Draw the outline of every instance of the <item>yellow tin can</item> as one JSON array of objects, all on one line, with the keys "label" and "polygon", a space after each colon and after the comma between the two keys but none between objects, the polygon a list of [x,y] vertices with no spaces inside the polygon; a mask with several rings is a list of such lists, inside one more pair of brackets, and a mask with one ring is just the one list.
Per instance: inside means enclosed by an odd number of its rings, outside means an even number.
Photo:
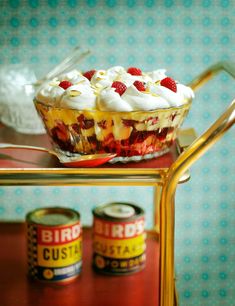
[{"label": "yellow tin can", "polygon": [[146,244],[145,221],[144,210],[130,203],[116,202],[118,203],[111,203],[104,206],[96,207],[93,211],[93,266],[95,270],[103,273],[115,275],[121,275],[128,274],[142,270],[144,268],[146,259]]},{"label": "yellow tin can", "polygon": [[26,217],[27,229],[28,266],[28,274],[34,279],[41,281],[65,284],[75,279],[80,274],[82,263],[82,230],[79,213],[76,211],[71,209],[58,207],[50,207],[46,208],[40,208],[28,213]]}]

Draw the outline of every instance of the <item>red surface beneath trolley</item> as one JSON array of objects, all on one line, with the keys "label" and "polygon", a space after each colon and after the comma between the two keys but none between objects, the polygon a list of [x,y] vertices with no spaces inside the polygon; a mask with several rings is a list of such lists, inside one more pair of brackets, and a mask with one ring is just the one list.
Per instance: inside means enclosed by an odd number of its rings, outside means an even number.
[{"label": "red surface beneath trolley", "polygon": [[81,275],[73,282],[67,285],[61,286],[34,282],[27,277],[26,233],[24,224],[20,223],[0,223],[0,269],[1,273],[0,290],[0,304],[3,306],[66,306],[120,306],[159,306],[159,243],[155,236],[148,237],[147,242],[147,263],[145,269],[134,274],[122,276],[110,276],[98,274],[91,268],[92,248],[92,234],[90,229],[84,229],[83,234],[83,266]]}]

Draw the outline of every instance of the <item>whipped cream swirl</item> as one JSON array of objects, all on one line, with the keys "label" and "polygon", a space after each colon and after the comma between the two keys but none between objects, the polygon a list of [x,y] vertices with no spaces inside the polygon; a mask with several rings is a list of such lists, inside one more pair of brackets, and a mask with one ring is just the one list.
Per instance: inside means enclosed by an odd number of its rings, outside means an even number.
[{"label": "whipped cream swirl", "polygon": [[96,97],[91,87],[86,85],[77,84],[72,86],[65,90],[65,91],[61,98],[59,106],[63,108],[69,108],[82,110],[89,109],[94,109],[96,105]]},{"label": "whipped cream swirl", "polygon": [[[126,69],[121,66],[117,66],[104,70],[98,70],[92,75],[90,80],[84,76],[81,72],[74,70],[59,77],[45,83],[40,87],[36,95],[37,100],[46,104],[58,107],[82,110],[89,110],[112,111],[116,112],[147,111],[154,110],[160,108],[178,107],[186,103],[194,98],[194,94],[191,88],[176,82],[176,92],[162,85],[161,81],[167,77],[166,70],[162,69],[156,70],[138,75],[131,75]],[[111,86],[115,81],[122,82],[126,87],[125,92],[121,95]],[[145,88],[145,91],[140,91],[134,84],[135,81],[142,82]],[[65,87],[61,87],[61,81],[67,81],[69,85]]]}]

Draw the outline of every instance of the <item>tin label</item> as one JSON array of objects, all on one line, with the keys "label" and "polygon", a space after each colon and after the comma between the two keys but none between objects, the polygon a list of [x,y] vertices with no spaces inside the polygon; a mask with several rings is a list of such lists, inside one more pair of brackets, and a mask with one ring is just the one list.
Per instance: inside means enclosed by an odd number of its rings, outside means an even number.
[{"label": "tin label", "polygon": [[82,252],[82,243],[81,228],[80,221],[74,224],[66,226],[46,226],[30,224],[28,226],[28,237],[29,241],[28,245],[29,263],[31,270],[31,274],[36,278],[43,280],[57,281],[58,280],[65,280],[75,276],[78,274],[81,268]]},{"label": "tin label", "polygon": [[67,266],[76,263],[76,262],[81,260],[81,238],[76,241],[71,243],[65,244],[67,245],[54,246],[38,245],[37,252],[38,250],[38,264],[39,266],[50,267],[56,267]]},{"label": "tin label", "polygon": [[95,267],[103,272],[116,274],[129,273],[133,271],[138,270],[145,264],[145,251],[146,247],[145,236],[145,221],[144,216],[132,221],[122,222],[114,222],[94,217],[93,230],[94,235],[93,244],[93,248],[94,254],[93,258]]},{"label": "tin label", "polygon": [[113,222],[97,218],[94,218],[94,227],[93,229],[95,234],[104,237],[112,239],[123,239],[132,238],[140,235],[144,233],[145,222],[144,217],[143,217],[131,222]]},{"label": "tin label", "polygon": [[130,239],[115,240],[102,238],[98,236],[94,236],[94,252],[104,256],[115,258],[126,258],[135,257],[142,254],[145,250],[145,238],[143,234],[134,238]]},{"label": "tin label", "polygon": [[78,223],[71,226],[59,227],[48,227],[44,226],[42,227],[38,226],[38,244],[52,245],[56,245],[74,241],[75,240],[80,237],[81,233],[81,228],[80,223]]}]

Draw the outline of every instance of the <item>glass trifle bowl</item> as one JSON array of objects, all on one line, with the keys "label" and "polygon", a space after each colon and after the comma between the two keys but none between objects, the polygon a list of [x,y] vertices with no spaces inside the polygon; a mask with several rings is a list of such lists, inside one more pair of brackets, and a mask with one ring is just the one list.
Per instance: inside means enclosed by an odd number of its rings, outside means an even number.
[{"label": "glass trifle bowl", "polygon": [[106,70],[92,70],[84,73],[74,70],[57,78],[44,83],[39,89],[34,100],[35,106],[44,123],[47,132],[55,149],[66,154],[84,154],[115,153],[116,157],[111,162],[125,162],[149,159],[162,155],[167,152],[176,138],[178,129],[182,124],[190,108],[194,95],[192,89],[177,82],[165,74],[165,70],[161,69],[152,72],[144,73],[138,68],[132,67],[126,69],[120,66],[116,66]]}]

